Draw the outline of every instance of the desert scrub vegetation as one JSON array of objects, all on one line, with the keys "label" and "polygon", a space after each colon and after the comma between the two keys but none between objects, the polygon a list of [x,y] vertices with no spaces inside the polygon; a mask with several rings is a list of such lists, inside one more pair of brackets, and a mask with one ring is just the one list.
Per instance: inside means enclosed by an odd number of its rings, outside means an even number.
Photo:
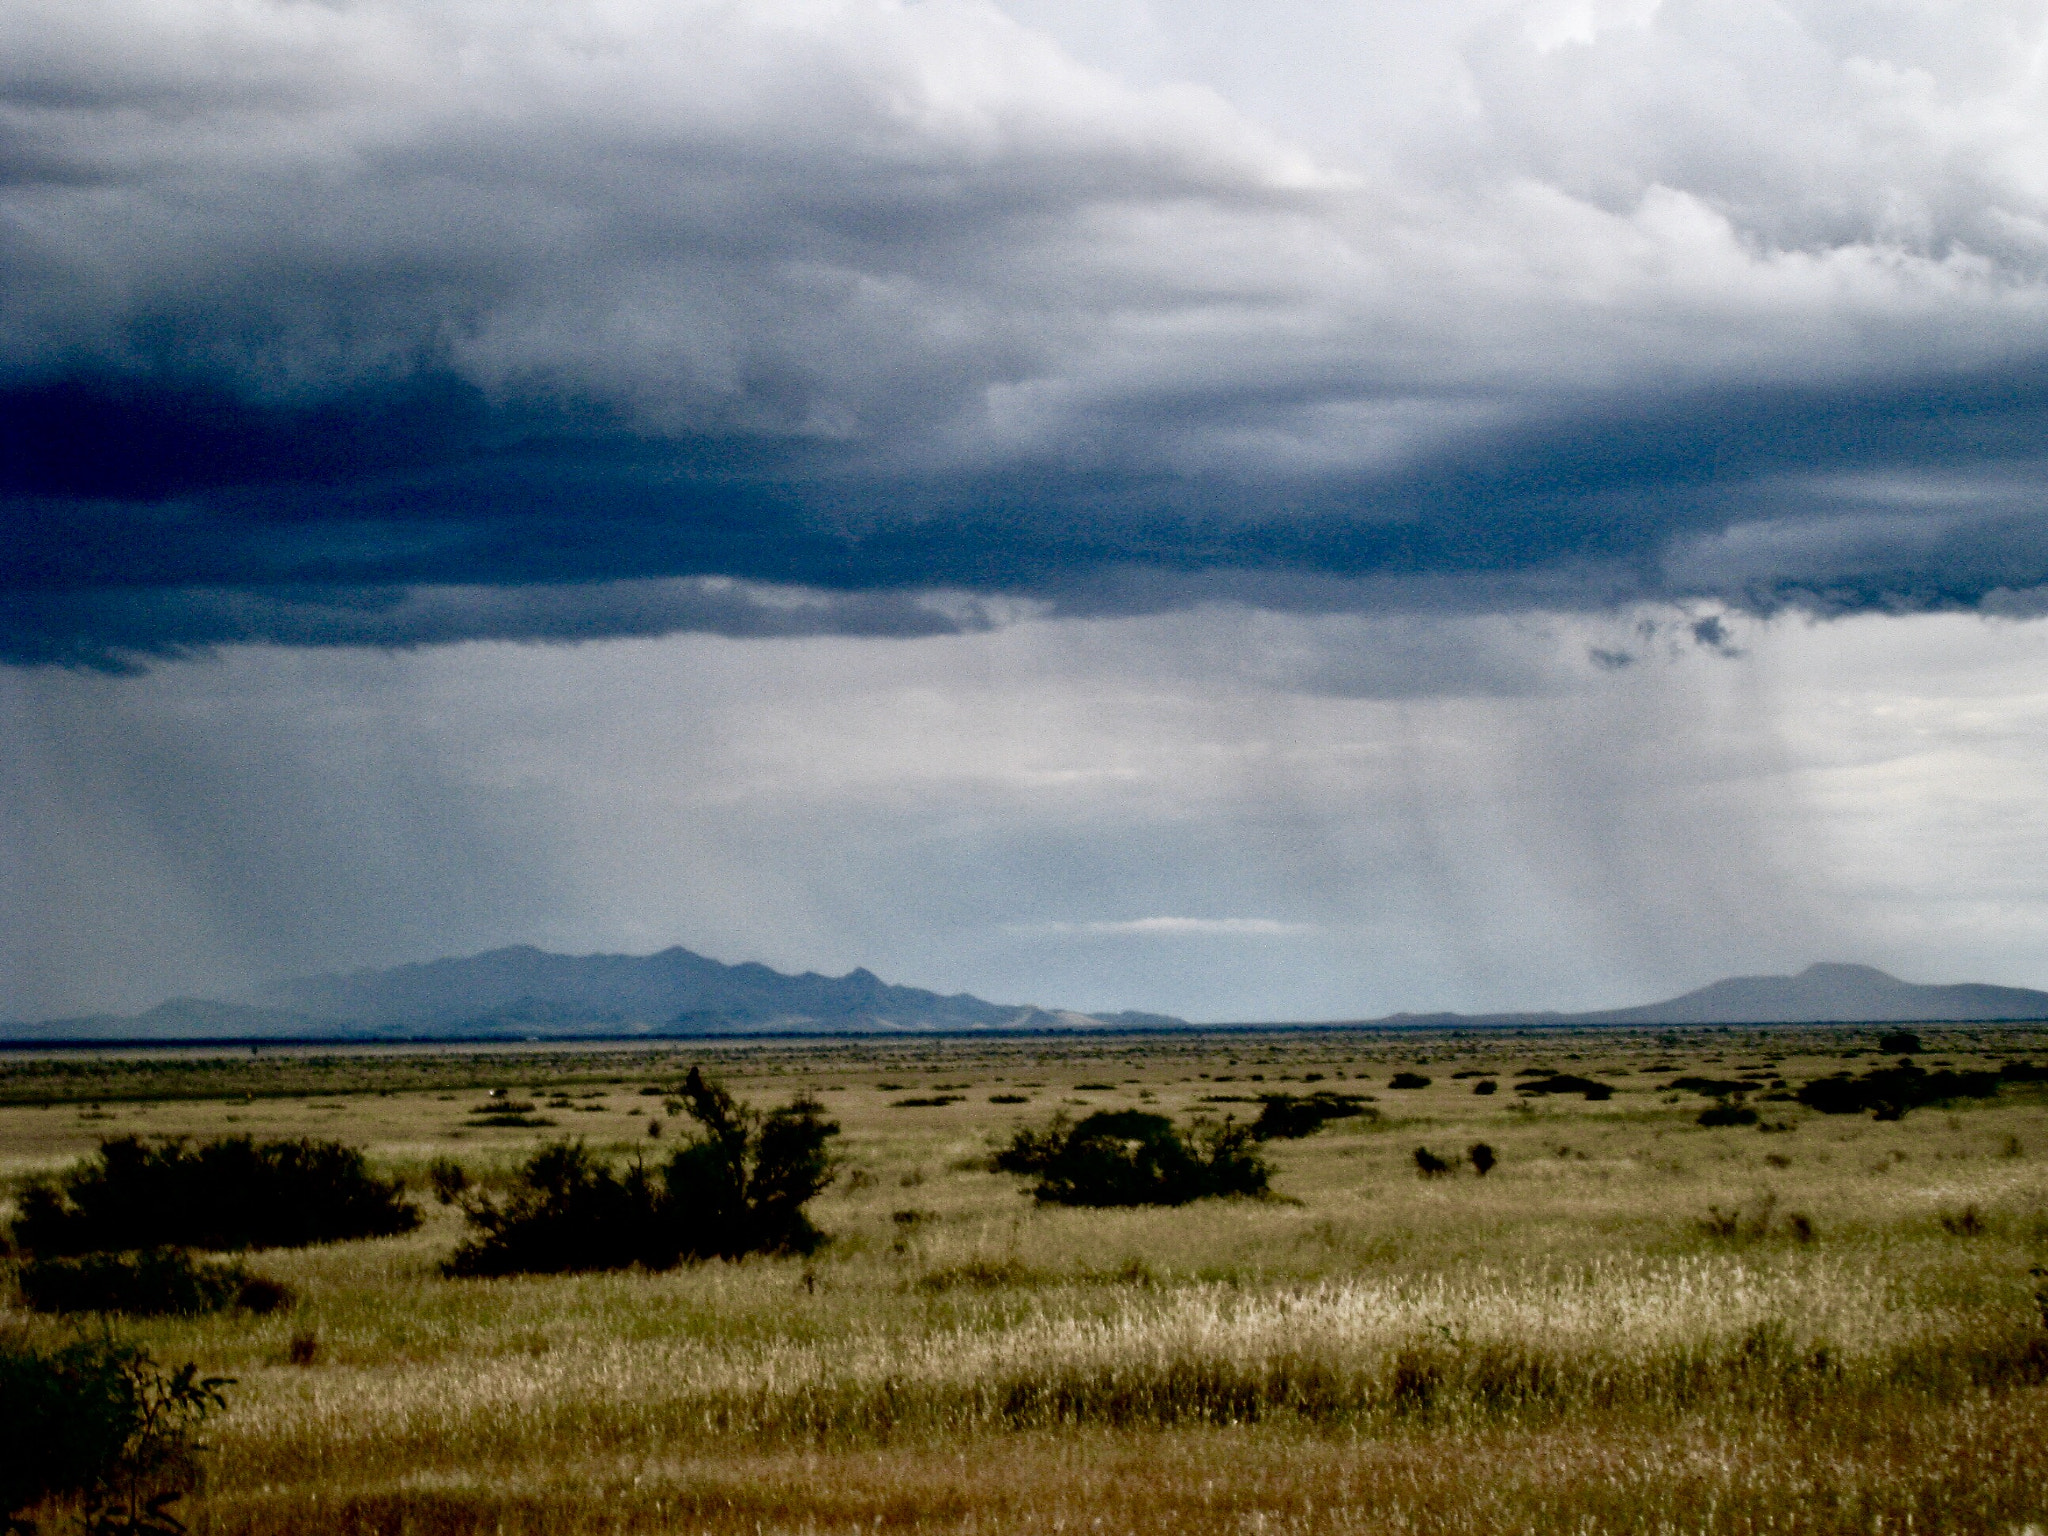
[{"label": "desert scrub vegetation", "polygon": [[[2048,1096],[2003,1066],[2041,1059],[2040,1032],[1923,1030],[1929,1070],[2000,1071],[2001,1091],[1893,1122],[1771,1103],[1774,1128],[1696,1126],[1703,1097],[1672,1091],[1674,1077],[1741,1084],[1753,1098],[1871,1065],[1877,1031],[1676,1031],[1461,1039],[1425,1034],[771,1043],[704,1049],[703,1071],[764,1106],[808,1094],[829,1107],[849,1169],[804,1207],[829,1240],[803,1254],[450,1281],[439,1266],[471,1229],[462,1202],[514,1200],[528,1164],[561,1133],[463,1124],[481,1094],[370,1093],[285,1107],[315,1126],[344,1118],[379,1173],[433,1188],[421,1228],[377,1240],[268,1252],[261,1264],[298,1297],[292,1312],[125,1316],[116,1326],[155,1356],[238,1378],[180,1517],[213,1536],[319,1532],[927,1532],[1701,1532],[1941,1530],[2008,1536],[2048,1521],[2048,1296]],[[1252,1143],[1285,1199],[1092,1206],[1034,1199],[1035,1174],[992,1169],[988,1150],[1042,1132],[1064,1084],[1113,1082],[1177,1128],[1271,1095],[1364,1094],[1411,1067],[1434,1082],[1306,1137]],[[651,1046],[581,1129],[588,1158],[622,1181],[639,1161],[658,1192],[663,1160],[699,1123],[678,1112],[660,1144],[644,1135],[689,1064]],[[90,1146],[99,1123],[33,1106],[0,1110],[0,1167],[21,1178]],[[1613,1085],[1610,1099],[1469,1091],[1570,1075]],[[531,1051],[507,1087],[557,1111],[555,1080]],[[147,1125],[213,1134],[183,1101],[152,1109]],[[890,1108],[901,1094],[962,1092],[973,1100],[927,1111]],[[1417,1178],[1418,1142],[1456,1173]],[[1043,1087],[1044,1111],[990,1102]],[[66,1325],[15,1313],[54,1346]]]},{"label": "desert scrub vegetation", "polygon": [[1180,1128],[1167,1116],[1136,1110],[1096,1110],[1075,1124],[1058,1115],[1042,1129],[1019,1129],[991,1159],[995,1170],[1033,1178],[1032,1196],[1041,1203],[1098,1207],[1155,1205],[1173,1206],[1215,1196],[1258,1196],[1267,1193],[1271,1169],[1255,1148],[1255,1128],[1228,1119]]},{"label": "desert scrub vegetation", "polygon": [[402,1184],[373,1177],[360,1150],[310,1138],[259,1142],[247,1136],[222,1137],[193,1146],[178,1138],[152,1145],[136,1134],[103,1140],[95,1157],[54,1180],[35,1180],[22,1192],[10,1235],[16,1247],[42,1257],[180,1246],[217,1250],[284,1247],[403,1233],[419,1225],[420,1212],[404,1198]]},{"label": "desert scrub vegetation", "polygon": [[2006,1080],[1996,1071],[1926,1070],[1904,1057],[1893,1067],[1872,1069],[1858,1075],[1842,1072],[1808,1082],[1795,1095],[1799,1103],[1827,1114],[1852,1114],[1868,1111],[1880,1119],[1898,1119],[1914,1108],[1951,1103],[1958,1099],[1985,1099],[1997,1093]]},{"label": "desert scrub vegetation", "polygon": [[[803,1096],[762,1115],[692,1068],[680,1090],[680,1101],[698,1130],[654,1175],[638,1160],[620,1173],[579,1143],[561,1142],[541,1149],[520,1170],[516,1187],[503,1201],[457,1189],[452,1196],[474,1232],[445,1265],[449,1276],[466,1277],[643,1267],[660,1270],[688,1261],[814,1251],[824,1239],[804,1209],[834,1176],[825,1143],[839,1131],[816,1100]],[[446,1168],[436,1168],[436,1190],[455,1185]]]},{"label": "desert scrub vegetation", "polygon": [[31,1514],[66,1518],[87,1532],[126,1536],[176,1536],[186,1528],[171,1510],[197,1481],[197,1429],[208,1414],[224,1406],[225,1378],[203,1377],[192,1363],[166,1371],[143,1349],[100,1338],[49,1348],[20,1335],[0,1334],[0,1522],[0,1529],[30,1533],[39,1529]]},{"label": "desert scrub vegetation", "polygon": [[73,1257],[28,1258],[19,1263],[14,1276],[24,1304],[32,1311],[65,1314],[88,1312],[123,1313],[138,1315],[192,1314],[237,1308],[262,1315],[291,1305],[290,1288],[263,1276],[251,1275],[241,1264],[202,1259],[181,1248],[157,1248],[124,1253],[91,1253]]},{"label": "desert scrub vegetation", "polygon": [[1258,1141],[1300,1139],[1313,1134],[1332,1121],[1357,1118],[1378,1119],[1378,1113],[1365,1096],[1320,1089],[1304,1095],[1276,1093],[1261,1096],[1261,1111],[1251,1124],[1251,1136]]}]

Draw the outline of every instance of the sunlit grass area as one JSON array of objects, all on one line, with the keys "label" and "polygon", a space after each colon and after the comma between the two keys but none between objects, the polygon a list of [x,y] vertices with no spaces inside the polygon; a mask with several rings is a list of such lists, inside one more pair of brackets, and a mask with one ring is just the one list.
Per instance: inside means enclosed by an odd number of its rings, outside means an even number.
[{"label": "sunlit grass area", "polygon": [[[158,1356],[237,1377],[186,1518],[199,1531],[1524,1530],[2020,1531],[2048,1520],[2048,1292],[2048,1101],[2037,1084],[1888,1121],[1811,1113],[1788,1097],[1802,1080],[1879,1063],[1866,1031],[1739,1031],[1609,1036],[1209,1036],[1198,1039],[850,1043],[333,1058],[334,1093],[311,1056],[290,1067],[291,1093],[262,1093],[245,1058],[178,1068],[179,1098],[148,1099],[149,1070],[103,1063],[82,1091],[0,1108],[0,1164],[16,1179],[87,1153],[105,1133],[333,1135],[420,1187],[428,1158],[454,1156],[488,1188],[546,1140],[574,1134],[618,1161],[663,1156],[688,1129],[665,1090],[696,1060],[762,1107],[813,1090],[842,1125],[839,1178],[811,1210],[832,1241],[815,1255],[625,1273],[455,1281],[439,1270],[463,1232],[459,1212],[426,1200],[427,1223],[404,1237],[250,1256],[250,1267],[293,1287],[291,1311],[122,1322]],[[986,1159],[1015,1127],[1103,1106],[1249,1118],[1262,1094],[1314,1087],[1367,1095],[1373,1112],[1267,1148],[1275,1197],[1111,1212],[1039,1206]],[[1926,1032],[1925,1060],[1976,1068],[2048,1053],[2042,1034],[1989,1028]],[[1748,1080],[1758,1125],[1701,1127],[1709,1096],[1668,1086],[1684,1076]],[[1612,1098],[1515,1093],[1541,1069],[1611,1082]],[[480,1125],[507,1100],[551,1126]],[[1454,1165],[1449,1175],[1419,1176],[1418,1146]],[[1499,1160],[1482,1178],[1465,1156],[1482,1139]],[[71,1325],[16,1312],[10,1322],[49,1335]]]}]

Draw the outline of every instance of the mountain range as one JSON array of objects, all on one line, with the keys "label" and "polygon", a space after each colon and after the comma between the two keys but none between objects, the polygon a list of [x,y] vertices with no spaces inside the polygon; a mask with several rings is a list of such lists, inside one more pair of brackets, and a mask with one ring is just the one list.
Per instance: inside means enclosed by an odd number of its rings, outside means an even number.
[{"label": "mountain range", "polygon": [[[294,979],[238,1000],[175,999],[133,1016],[102,1015],[0,1026],[4,1041],[407,1038],[542,1039],[784,1032],[813,1033],[955,1032],[1189,1028],[1186,1020],[1155,1013],[1086,1014],[892,985],[861,968],[840,977],[784,974],[760,963],[726,964],[676,946],[648,956],[555,954],[522,944],[469,957]],[[1510,1026],[1567,1027],[1704,1024],[1977,1022],[2048,1020],[2048,992],[1982,984],[1924,985],[1905,982],[1868,966],[1822,963],[1794,975],[1727,978],[1660,1003],[1580,1013],[1400,1014],[1354,1023],[1382,1027]]]},{"label": "mountain range", "polygon": [[1567,1026],[1716,1024],[1978,1022],[2048,1020],[2048,991],[1975,983],[1935,985],[1908,983],[1867,965],[1817,962],[1795,976],[1755,976],[1727,978],[1661,1002],[1625,1008],[1574,1013],[1396,1015],[1372,1022],[1387,1024],[1517,1024]]},{"label": "mountain range", "polygon": [[649,956],[598,954],[569,957],[522,944],[469,957],[293,979],[236,1000],[175,999],[133,1016],[103,1015],[0,1026],[0,1039],[437,1038],[519,1039],[633,1035],[666,1036],[764,1032],[957,1032],[1186,1026],[1172,1016],[1130,1012],[1101,1015],[992,1003],[966,993],[948,995],[886,983],[864,968],[840,977],[784,974],[758,962],[728,965],[677,946]]}]

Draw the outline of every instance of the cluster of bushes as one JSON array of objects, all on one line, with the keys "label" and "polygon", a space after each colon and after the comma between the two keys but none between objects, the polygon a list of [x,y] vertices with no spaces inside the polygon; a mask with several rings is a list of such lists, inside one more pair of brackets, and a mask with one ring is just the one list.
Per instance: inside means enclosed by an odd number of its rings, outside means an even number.
[{"label": "cluster of bushes", "polygon": [[1738,1205],[1725,1212],[1717,1205],[1709,1206],[1707,1215],[1698,1221],[1699,1230],[1708,1237],[1726,1241],[1755,1242],[1779,1232],[1802,1244],[1813,1242],[1817,1234],[1812,1218],[1800,1212],[1789,1213],[1780,1222],[1777,1217],[1777,1196],[1767,1193],[1749,1205]]},{"label": "cluster of bushes", "polygon": [[1598,1102],[1610,1099],[1614,1091],[1612,1085],[1596,1080],[1569,1074],[1550,1074],[1516,1084],[1516,1094],[1531,1096],[1543,1096],[1576,1093],[1582,1095],[1586,1100]]},{"label": "cluster of bushes", "polygon": [[[1446,1176],[1454,1173],[1461,1160],[1455,1153],[1447,1157],[1436,1154],[1425,1146],[1419,1146],[1414,1149],[1413,1158],[1418,1175],[1427,1178]],[[1498,1162],[1496,1151],[1486,1142],[1475,1142],[1468,1149],[1465,1156],[1478,1176],[1485,1177]]]},{"label": "cluster of bushes", "polygon": [[116,1312],[137,1315],[192,1314],[236,1308],[264,1315],[290,1304],[290,1289],[273,1279],[251,1275],[238,1264],[200,1260],[183,1248],[161,1247],[128,1252],[93,1253],[72,1257],[27,1258],[18,1265],[15,1278],[23,1301],[31,1310],[51,1313]]},{"label": "cluster of bushes", "polygon": [[1342,1094],[1327,1090],[1317,1090],[1306,1095],[1279,1093],[1262,1096],[1260,1112],[1250,1126],[1254,1140],[1301,1139],[1318,1132],[1326,1123],[1340,1119],[1377,1116],[1377,1112],[1362,1096]]},{"label": "cluster of bushes", "polygon": [[1039,1202],[1087,1207],[1176,1206],[1209,1196],[1266,1195],[1272,1171],[1258,1152],[1253,1127],[1230,1120],[1181,1128],[1166,1116],[1135,1110],[1093,1112],[1075,1124],[1058,1115],[1043,1129],[1022,1128],[991,1160],[995,1169],[1035,1179],[1031,1193]]},{"label": "cluster of bushes", "polygon": [[809,1253],[823,1240],[803,1208],[834,1176],[825,1143],[839,1131],[815,1100],[802,1098],[760,1116],[693,1068],[679,1094],[699,1133],[656,1173],[637,1162],[621,1173],[577,1143],[561,1142],[542,1149],[521,1170],[514,1188],[503,1201],[457,1189],[450,1190],[475,1232],[444,1266],[449,1276],[486,1276],[644,1267],[663,1270],[682,1262],[760,1253]]},{"label": "cluster of bushes", "polygon": [[1700,1076],[1680,1076],[1664,1086],[1664,1092],[1687,1092],[1714,1098],[1738,1097],[1767,1086],[1762,1080],[1753,1078],[1719,1079]]},{"label": "cluster of bushes", "polygon": [[361,1152],[341,1144],[307,1139],[257,1142],[246,1136],[217,1139],[194,1147],[179,1138],[152,1145],[133,1135],[103,1141],[96,1157],[54,1181],[37,1181],[24,1190],[11,1234],[16,1245],[41,1257],[168,1247],[190,1247],[221,1251],[296,1246],[409,1232],[422,1221],[418,1208],[404,1199],[402,1184],[371,1176]]},{"label": "cluster of bushes", "polygon": [[225,1405],[221,1389],[231,1384],[227,1378],[201,1378],[193,1364],[166,1371],[141,1349],[104,1340],[86,1340],[55,1350],[39,1349],[19,1339],[0,1336],[0,1525],[11,1531],[32,1531],[29,1512],[54,1500],[73,1503],[88,1530],[166,1536],[185,1530],[169,1509],[196,1481],[197,1427],[208,1414]]},{"label": "cluster of bushes", "polygon": [[1988,1071],[1927,1070],[1902,1059],[1897,1065],[1872,1069],[1857,1077],[1842,1072],[1806,1083],[1794,1095],[1800,1104],[1826,1114],[1846,1114],[1870,1111],[1879,1120],[1898,1120],[1911,1109],[1950,1102],[1962,1098],[1982,1099],[1995,1095],[2001,1085],[2001,1074]]},{"label": "cluster of bushes", "polygon": [[1714,1128],[1753,1126],[1759,1124],[1760,1116],[1756,1109],[1740,1101],[1723,1098],[1700,1112],[1696,1120],[1701,1127]]},{"label": "cluster of bushes", "polygon": [[55,1180],[37,1180],[24,1191],[8,1237],[20,1256],[14,1276],[25,1305],[46,1312],[197,1313],[235,1307],[267,1313],[291,1302],[289,1289],[231,1263],[198,1259],[190,1249],[227,1250],[289,1246],[410,1231],[422,1219],[397,1182],[373,1178],[360,1152],[337,1143],[308,1140],[259,1142],[236,1136],[193,1146],[178,1138],[152,1145],[133,1135],[103,1140],[96,1156]]}]

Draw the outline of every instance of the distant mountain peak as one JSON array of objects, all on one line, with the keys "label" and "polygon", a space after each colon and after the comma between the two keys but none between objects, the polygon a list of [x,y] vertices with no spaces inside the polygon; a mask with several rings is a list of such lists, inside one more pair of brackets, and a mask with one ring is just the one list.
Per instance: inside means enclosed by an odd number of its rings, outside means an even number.
[{"label": "distant mountain peak", "polygon": [[1844,962],[1815,962],[1793,976],[1760,975],[1726,978],[1660,1003],[1560,1017],[1570,1023],[1884,1023],[2025,1020],[2048,1018],[2048,992],[1983,984],[1925,985],[1903,981],[1873,966]]},{"label": "distant mountain peak", "polygon": [[95,1018],[28,1027],[56,1038],[240,1038],[341,1035],[518,1038],[635,1034],[657,1037],[756,1031],[967,1031],[1009,1028],[1090,1028],[1126,1021],[1025,1005],[993,1004],[965,992],[951,996],[888,983],[863,966],[838,979],[811,972],[791,976],[754,961],[729,966],[676,945],[647,956],[616,954],[561,955],[522,942],[473,955],[288,980],[238,1002],[178,999],[133,1018]]}]

